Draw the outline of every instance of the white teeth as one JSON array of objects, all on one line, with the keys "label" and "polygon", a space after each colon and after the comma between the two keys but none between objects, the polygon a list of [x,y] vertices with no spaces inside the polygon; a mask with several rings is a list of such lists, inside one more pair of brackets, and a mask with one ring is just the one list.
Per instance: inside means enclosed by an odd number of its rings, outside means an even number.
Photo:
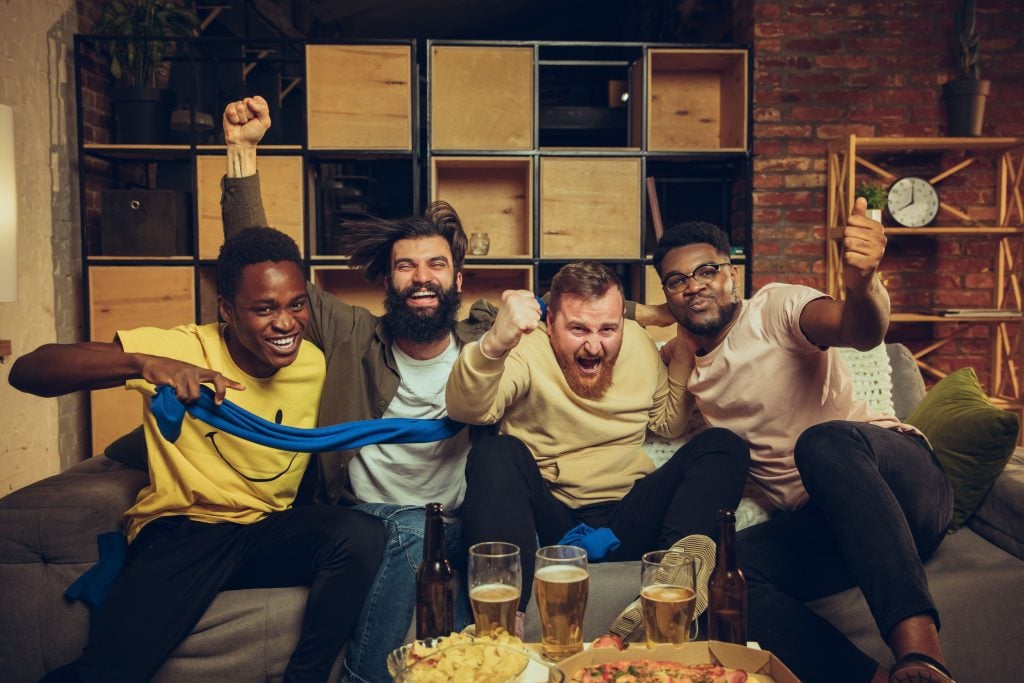
[{"label": "white teeth", "polygon": [[412,298],[420,298],[433,297],[435,296],[433,292],[418,292],[411,294]]},{"label": "white teeth", "polygon": [[284,339],[278,339],[268,340],[271,344],[278,347],[285,348],[292,345],[295,340],[295,336]]}]

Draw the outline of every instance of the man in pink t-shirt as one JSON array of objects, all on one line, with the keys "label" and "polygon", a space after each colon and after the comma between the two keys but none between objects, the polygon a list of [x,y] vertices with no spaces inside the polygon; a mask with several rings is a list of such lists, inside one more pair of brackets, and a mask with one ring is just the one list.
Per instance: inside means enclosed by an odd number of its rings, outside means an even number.
[{"label": "man in pink t-shirt", "polygon": [[[681,327],[673,344],[685,344],[694,354],[694,368],[687,385],[708,425],[733,431],[749,444],[751,451],[750,481],[780,509],[771,520],[739,534],[740,556],[748,584],[748,636],[779,655],[801,679],[843,681],[950,681],[937,635],[939,616],[928,589],[922,563],[938,547],[953,512],[950,484],[923,436],[915,429],[854,399],[850,374],[835,347],[872,348],[882,341],[889,322],[889,298],[876,272],[887,242],[881,225],[867,218],[860,198],[843,234],[845,299],[839,302],[810,287],[770,283],[745,302],[737,295],[735,270],[729,265],[729,240],[719,228],[707,223],[684,223],[665,232],[653,256],[668,300],[667,307]],[[805,602],[853,587],[861,587],[879,629],[898,661],[889,672],[848,641],[836,628],[804,606]]]}]

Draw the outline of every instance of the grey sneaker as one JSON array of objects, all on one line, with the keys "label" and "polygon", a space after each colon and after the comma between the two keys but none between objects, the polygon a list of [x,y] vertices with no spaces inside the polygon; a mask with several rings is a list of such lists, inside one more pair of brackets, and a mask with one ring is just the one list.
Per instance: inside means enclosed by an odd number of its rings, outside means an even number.
[{"label": "grey sneaker", "polygon": [[[695,619],[706,610],[708,602],[708,582],[715,565],[716,543],[706,535],[694,534],[681,539],[669,548],[669,556],[674,552],[694,556],[700,559],[700,566],[696,578],[696,592]],[[643,636],[641,602],[639,596],[623,610],[609,628],[609,632],[620,636],[624,643],[638,640]]]}]

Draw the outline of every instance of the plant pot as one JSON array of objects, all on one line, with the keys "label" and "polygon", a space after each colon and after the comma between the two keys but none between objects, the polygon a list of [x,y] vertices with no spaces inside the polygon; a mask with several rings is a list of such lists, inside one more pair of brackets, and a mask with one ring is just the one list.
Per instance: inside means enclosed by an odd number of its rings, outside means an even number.
[{"label": "plant pot", "polygon": [[943,96],[946,101],[948,117],[948,130],[947,135],[953,137],[972,137],[981,135],[986,101],[990,88],[990,80],[959,79],[943,84]]},{"label": "plant pot", "polygon": [[170,119],[176,97],[172,91],[152,87],[135,86],[122,88],[112,88],[110,96],[114,122],[115,142],[121,144],[165,144],[168,138]]},{"label": "plant pot", "polygon": [[880,223],[882,222],[882,209],[870,209],[870,208],[866,210],[866,216],[870,219]]}]

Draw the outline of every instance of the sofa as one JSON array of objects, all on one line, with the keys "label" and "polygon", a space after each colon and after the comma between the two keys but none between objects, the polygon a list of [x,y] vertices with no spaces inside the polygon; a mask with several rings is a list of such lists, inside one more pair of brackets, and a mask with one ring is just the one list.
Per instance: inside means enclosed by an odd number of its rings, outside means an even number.
[{"label": "sofa", "polygon": [[[77,657],[87,637],[89,616],[87,606],[64,599],[64,590],[97,559],[97,534],[119,529],[122,515],[147,480],[146,472],[98,455],[63,472],[0,498],[0,665],[0,680],[12,683],[38,680],[44,673]],[[941,635],[950,668],[961,683],[1019,680],[1024,670],[1024,621],[1021,617],[1024,590],[1024,449],[1017,448],[965,526],[949,536],[925,566],[943,621]],[[299,633],[306,589],[297,587],[223,591],[157,674],[155,681],[176,682],[280,680]],[[639,562],[592,564],[590,594],[584,627],[587,640],[602,634],[621,609],[639,594]],[[813,603],[811,607],[835,624],[860,647],[883,663],[891,663],[891,655],[878,635],[860,592],[852,590]],[[924,384],[907,348],[893,344],[884,348],[894,412],[904,418],[924,396]],[[532,602],[527,613],[527,640],[539,641],[539,620]],[[866,392],[878,390],[868,378]]]}]

